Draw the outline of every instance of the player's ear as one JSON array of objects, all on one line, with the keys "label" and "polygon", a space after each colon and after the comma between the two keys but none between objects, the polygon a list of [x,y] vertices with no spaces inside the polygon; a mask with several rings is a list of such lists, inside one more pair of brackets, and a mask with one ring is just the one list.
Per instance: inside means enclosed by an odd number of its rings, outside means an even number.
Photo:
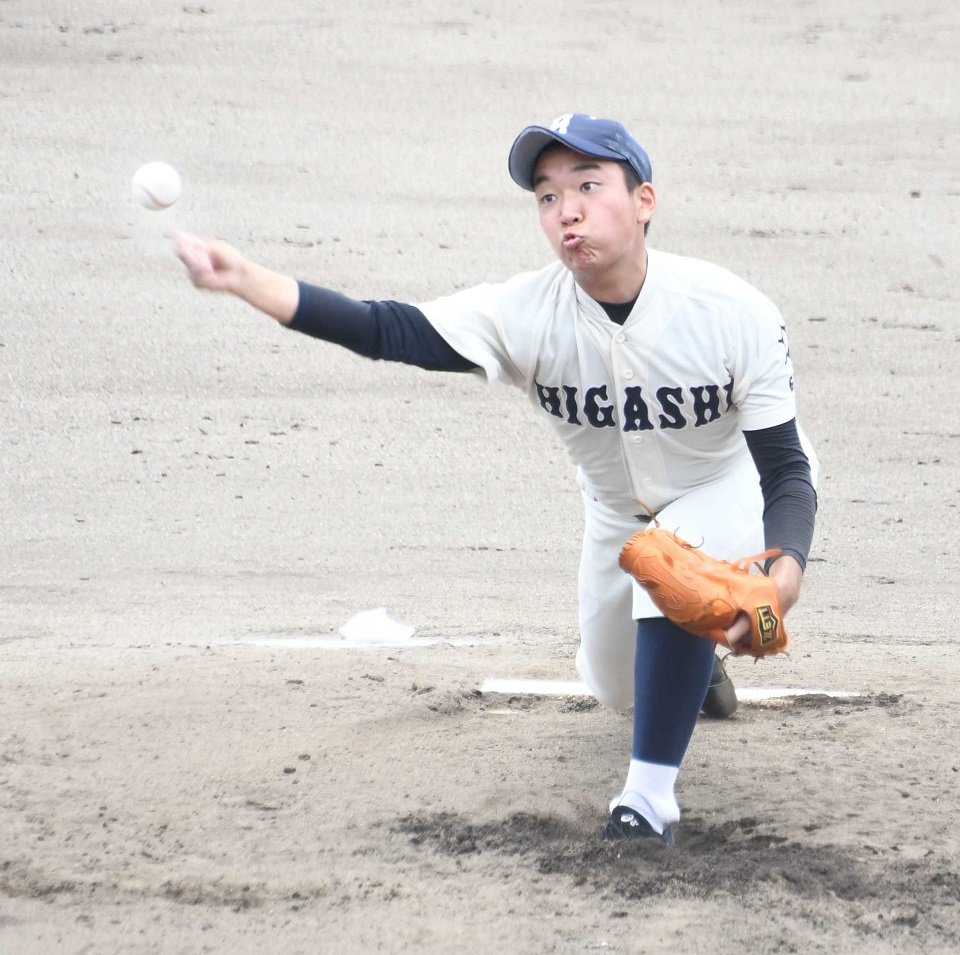
[{"label": "player's ear", "polygon": [[654,188],[651,183],[645,182],[634,189],[634,198],[637,214],[637,220],[638,224],[646,225],[651,219],[656,206],[656,196]]}]

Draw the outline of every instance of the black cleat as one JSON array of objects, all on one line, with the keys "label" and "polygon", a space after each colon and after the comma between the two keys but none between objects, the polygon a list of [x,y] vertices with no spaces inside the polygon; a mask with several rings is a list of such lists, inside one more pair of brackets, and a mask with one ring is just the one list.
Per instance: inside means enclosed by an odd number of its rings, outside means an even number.
[{"label": "black cleat", "polygon": [[724,664],[720,657],[715,655],[710,683],[702,707],[702,712],[709,717],[717,719],[723,719],[731,716],[737,710],[738,702],[734,685],[732,681],[726,672]]},{"label": "black cleat", "polygon": [[602,838],[608,841],[651,839],[671,847],[675,845],[674,826],[667,826],[662,834],[657,832],[645,818],[632,808],[625,806],[617,806],[613,810],[603,831]]}]

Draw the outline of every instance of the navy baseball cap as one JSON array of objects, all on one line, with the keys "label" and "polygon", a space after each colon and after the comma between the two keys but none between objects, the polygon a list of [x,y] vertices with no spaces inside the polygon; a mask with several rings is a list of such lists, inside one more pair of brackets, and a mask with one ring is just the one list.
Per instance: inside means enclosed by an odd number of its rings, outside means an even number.
[{"label": "navy baseball cap", "polygon": [[533,191],[533,172],[541,152],[553,142],[560,143],[575,151],[592,157],[628,163],[642,182],[652,181],[652,169],[648,155],[620,122],[579,113],[561,115],[548,126],[529,126],[522,130],[511,147],[508,162],[510,175],[517,184],[529,191]]}]

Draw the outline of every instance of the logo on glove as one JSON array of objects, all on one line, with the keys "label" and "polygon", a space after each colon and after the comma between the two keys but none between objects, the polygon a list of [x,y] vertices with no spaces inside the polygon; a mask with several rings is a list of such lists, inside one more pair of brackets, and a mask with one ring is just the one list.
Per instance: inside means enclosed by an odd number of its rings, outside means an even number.
[{"label": "logo on glove", "polygon": [[778,618],[770,605],[763,605],[755,608],[757,619],[761,646],[765,646],[776,641],[779,624]]}]

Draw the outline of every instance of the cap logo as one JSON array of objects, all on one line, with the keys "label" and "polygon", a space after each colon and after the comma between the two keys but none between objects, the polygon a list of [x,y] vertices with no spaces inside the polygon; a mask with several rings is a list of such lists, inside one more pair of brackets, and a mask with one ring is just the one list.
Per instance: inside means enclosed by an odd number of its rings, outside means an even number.
[{"label": "cap logo", "polygon": [[568,131],[568,127],[573,115],[568,113],[560,116],[552,121],[550,128],[561,135],[565,135]]}]

